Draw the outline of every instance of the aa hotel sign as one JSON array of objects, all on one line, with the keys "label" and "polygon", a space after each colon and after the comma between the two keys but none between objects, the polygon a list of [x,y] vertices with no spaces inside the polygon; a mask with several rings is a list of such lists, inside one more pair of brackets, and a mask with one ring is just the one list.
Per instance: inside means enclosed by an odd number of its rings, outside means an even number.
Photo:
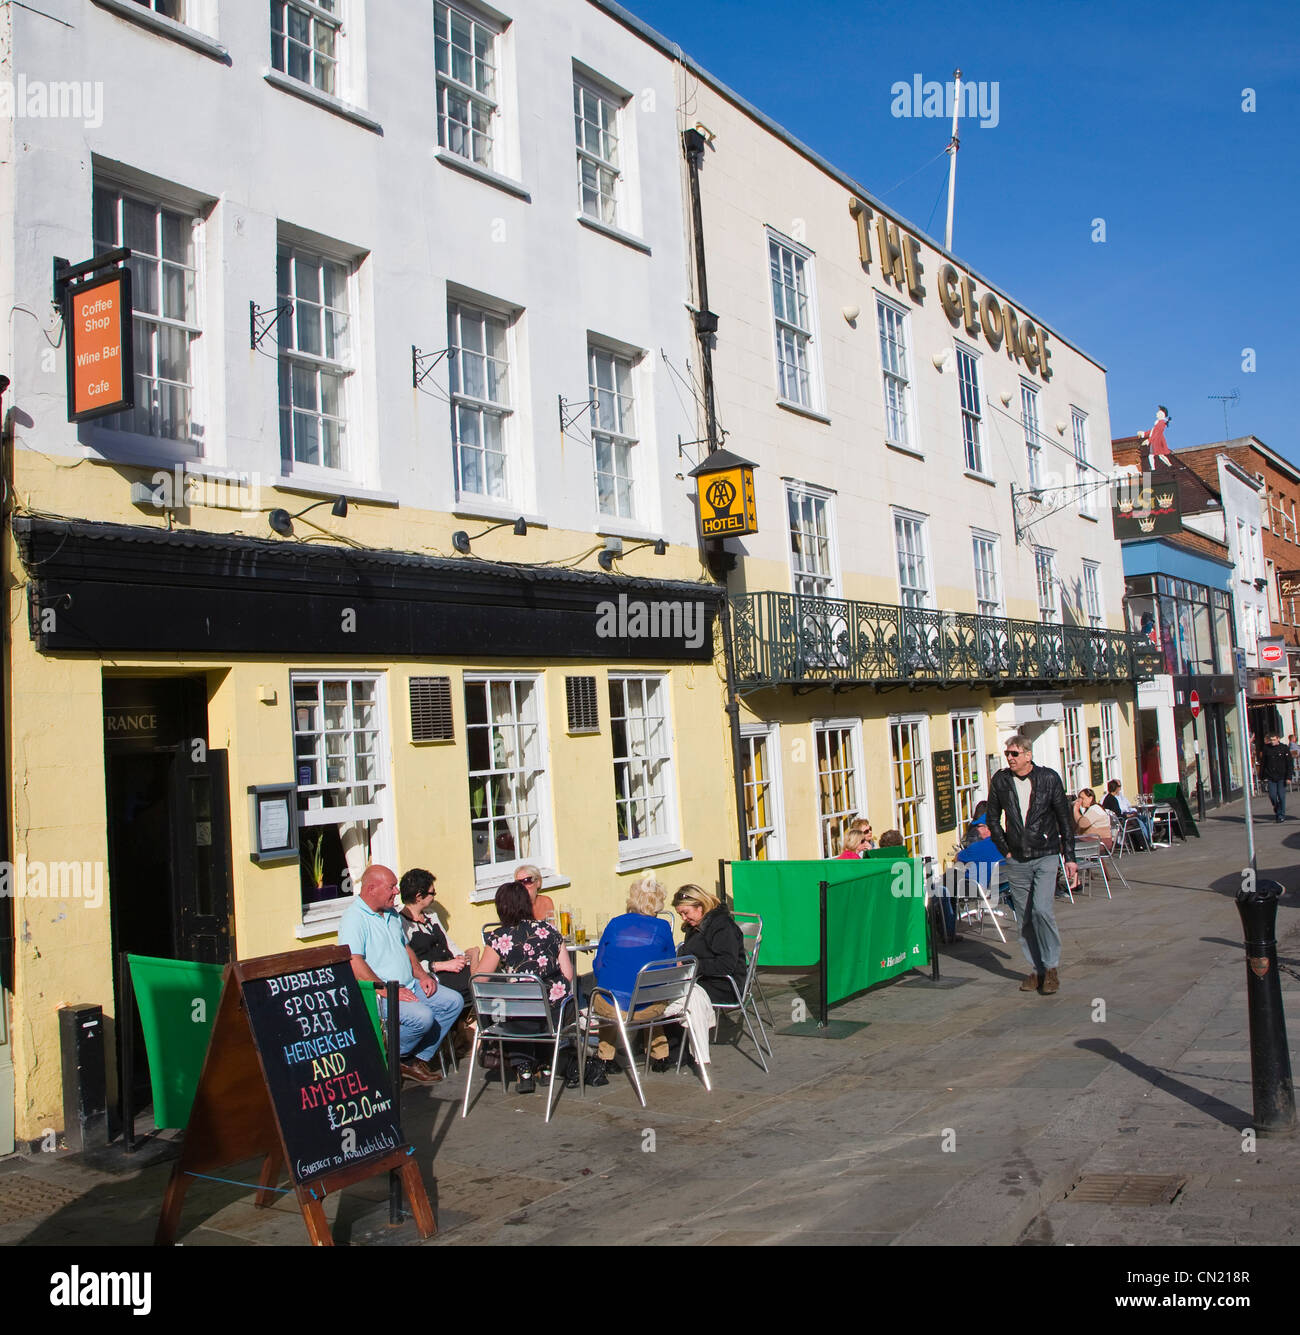
[{"label": "aa hotel sign", "polygon": [[[971,338],[982,338],[993,352],[1005,346],[1008,358],[1020,361],[1047,382],[1052,377],[1047,331],[1022,315],[992,292],[979,293],[972,279],[947,261],[938,270],[939,301],[953,328],[963,326]],[[856,224],[860,260],[865,270],[870,271],[873,260],[872,234],[874,230],[881,275],[920,304],[927,294],[922,281],[923,270],[918,239],[854,197],[848,209]]]}]

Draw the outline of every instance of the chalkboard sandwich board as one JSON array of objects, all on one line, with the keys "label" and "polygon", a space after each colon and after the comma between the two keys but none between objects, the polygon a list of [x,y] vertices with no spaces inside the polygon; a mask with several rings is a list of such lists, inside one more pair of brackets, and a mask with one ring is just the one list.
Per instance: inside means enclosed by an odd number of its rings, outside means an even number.
[{"label": "chalkboard sandwich board", "polygon": [[270,1204],[280,1172],[286,1167],[314,1245],[332,1243],[321,1203],[327,1193],[384,1171],[399,1170],[422,1236],[431,1236],[435,1225],[413,1153],[403,1137],[394,1085],[344,946],[304,950],[233,963],[225,969],[223,991],[179,1160],[167,1189],[156,1240],[160,1245],[172,1242],[189,1177],[258,1157],[264,1158],[256,1204]]}]

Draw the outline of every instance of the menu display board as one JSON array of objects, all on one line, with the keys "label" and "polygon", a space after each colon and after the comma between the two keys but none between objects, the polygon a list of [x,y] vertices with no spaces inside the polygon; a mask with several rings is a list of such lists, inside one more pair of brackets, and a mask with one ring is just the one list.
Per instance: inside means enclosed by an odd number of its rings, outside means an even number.
[{"label": "menu display board", "polygon": [[936,833],[942,833],[955,829],[957,825],[957,814],[954,779],[954,758],[951,749],[932,752],[932,767],[935,807]]}]

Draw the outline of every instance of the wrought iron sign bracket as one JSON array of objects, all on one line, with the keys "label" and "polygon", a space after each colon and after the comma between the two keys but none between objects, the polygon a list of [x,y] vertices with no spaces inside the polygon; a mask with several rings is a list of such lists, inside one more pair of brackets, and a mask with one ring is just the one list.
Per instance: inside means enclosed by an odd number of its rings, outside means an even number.
[{"label": "wrought iron sign bracket", "polygon": [[451,353],[450,347],[433,352],[422,352],[414,343],[411,347],[412,375],[412,383],[414,388],[420,388],[427,377],[441,361]]},{"label": "wrought iron sign bracket", "polygon": [[132,252],[127,246],[107,252],[82,263],[71,265],[64,257],[53,256],[53,303],[61,308],[66,290],[75,280],[123,264],[130,259]]},{"label": "wrought iron sign bracket", "polygon": [[560,429],[562,434],[573,426],[588,410],[594,413],[595,401],[591,399],[580,401],[566,401],[562,395],[557,395]]},{"label": "wrought iron sign bracket", "polygon": [[272,308],[259,308],[254,300],[250,300],[249,306],[250,318],[249,326],[250,338],[250,348],[256,350],[261,342],[276,326],[282,317],[292,318],[294,306],[291,300],[277,307],[273,316],[271,312]]}]

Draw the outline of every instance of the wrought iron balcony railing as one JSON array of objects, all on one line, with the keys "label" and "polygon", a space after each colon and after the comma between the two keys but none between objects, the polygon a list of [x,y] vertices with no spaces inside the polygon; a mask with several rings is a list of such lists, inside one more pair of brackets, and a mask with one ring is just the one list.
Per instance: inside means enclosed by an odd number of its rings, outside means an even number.
[{"label": "wrought iron balcony railing", "polygon": [[1059,685],[1137,681],[1150,674],[1139,659],[1137,638],[1123,632],[778,592],[758,592],[732,599],[737,679],[743,689],[786,684],[969,684],[993,686],[1052,683]]}]

